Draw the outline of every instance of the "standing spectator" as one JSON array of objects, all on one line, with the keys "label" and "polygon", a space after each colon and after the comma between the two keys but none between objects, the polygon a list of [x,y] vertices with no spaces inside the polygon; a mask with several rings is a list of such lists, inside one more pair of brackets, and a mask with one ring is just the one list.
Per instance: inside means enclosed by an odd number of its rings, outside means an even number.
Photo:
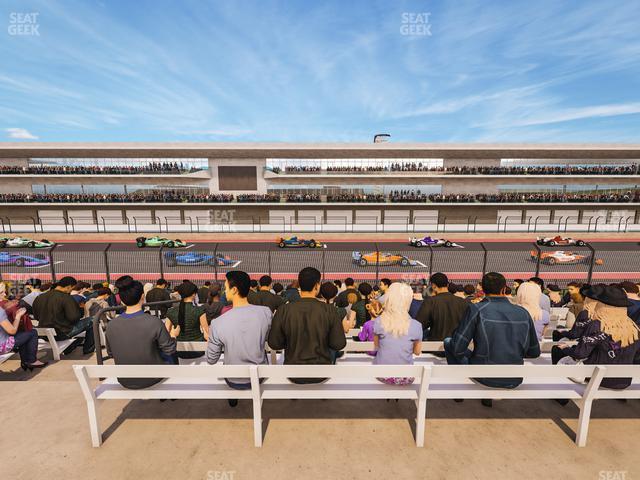
[{"label": "standing spectator", "polygon": [[[625,365],[640,363],[640,352],[639,329],[633,320],[628,317],[627,310],[629,301],[623,289],[617,286],[603,286],[597,285],[590,288],[585,295],[594,300],[595,304],[590,317],[590,321],[586,324],[576,345],[561,344],[552,348],[552,363],[556,364],[561,360],[568,357],[572,360],[561,362],[568,363],[581,361],[589,365]],[[604,378],[601,383],[601,387],[615,389],[625,389],[631,384],[631,378]]]},{"label": "standing spectator", "polygon": [[431,291],[433,295],[424,300],[420,309],[417,315],[417,320],[422,325],[423,333],[422,339],[429,341],[441,341],[448,337],[450,337],[469,307],[469,303],[463,299],[456,296],[449,292],[448,288],[449,284],[448,277],[443,273],[438,272],[430,276]]},{"label": "standing spectator", "polygon": [[623,290],[627,296],[629,303],[627,310],[628,315],[636,324],[640,325],[640,301],[639,290],[638,285],[628,281],[620,283],[620,286]]},{"label": "standing spectator", "polygon": [[526,282],[521,284],[516,295],[516,304],[524,308],[530,315],[534,323],[535,328],[538,340],[543,339],[545,327],[549,324],[550,318],[550,314],[540,307],[540,297],[542,293],[538,285],[532,282]]},{"label": "standing spectator", "polygon": [[[166,328],[169,332],[178,325],[180,328],[180,333],[177,338],[177,341],[193,342],[200,342],[208,340],[208,324],[204,307],[200,306],[194,304],[198,289],[196,285],[190,282],[186,282],[179,285],[176,291],[180,294],[181,300],[178,306],[171,307],[167,312]],[[179,351],[177,357],[187,359],[201,357],[204,352]]]},{"label": "standing spectator", "polygon": [[544,292],[545,289],[544,282],[540,277],[532,277],[527,281],[535,283],[539,286],[542,293],[540,300],[540,307],[544,310],[550,314],[551,310],[551,301],[548,295],[547,296]]},{"label": "standing spectator", "polygon": [[[298,279],[300,290],[300,299],[294,302],[282,305],[275,313],[268,339],[268,343],[272,349],[285,351],[284,363],[289,365],[296,364],[320,364],[327,365],[335,362],[335,352],[342,350],[346,345],[346,340],[341,319],[333,306],[316,300],[320,288],[321,274],[316,268],[306,267],[299,272]],[[291,379],[295,383],[317,383],[325,380],[316,378],[306,379]]]},{"label": "standing spectator", "polygon": [[[142,306],[144,302],[142,283],[128,276],[123,276],[116,283],[122,303],[126,306],[125,312],[119,315],[109,322],[105,334],[110,351],[116,365],[157,365],[166,363],[175,364],[176,344],[175,337],[179,335],[180,327],[175,327],[168,331],[156,317],[143,311]],[[160,382],[163,378],[122,378],[117,381],[126,388],[133,389],[139,389],[148,387]]]},{"label": "standing spectator", "polygon": [[[422,327],[420,323],[409,316],[408,312],[413,295],[413,291],[409,285],[397,282],[391,285],[387,292],[388,297],[381,315],[374,320],[374,343],[377,353],[373,361],[375,365],[413,365],[413,355],[420,355],[422,342]],[[414,377],[398,378],[378,378],[383,383],[398,385],[405,385],[413,383]]]},{"label": "standing spectator", "polygon": [[[54,328],[56,332],[56,339],[60,340],[73,338],[84,332],[83,354],[93,353],[95,349],[92,317],[82,317],[82,312],[77,302],[71,297],[70,293],[77,282],[75,278],[68,276],[62,278],[53,289],[40,295],[34,300],[33,307],[34,316],[39,322],[39,327],[46,328]],[[77,340],[68,348],[67,352],[76,347],[83,340]]]},{"label": "standing spectator", "polygon": [[[459,325],[452,336],[443,341],[448,364],[473,364],[522,365],[525,358],[537,358],[540,354],[540,348],[533,322],[527,310],[511,303],[505,296],[506,281],[503,275],[493,272],[483,275],[482,288],[486,296],[484,301],[470,305]],[[504,388],[514,388],[522,383],[522,378],[485,378],[476,380],[489,387]],[[484,406],[491,406],[491,401],[483,401]],[[473,340],[473,352],[468,348]]]},{"label": "standing spectator", "polygon": [[[167,301],[172,299],[167,287],[168,287],[168,282],[163,278],[161,278],[156,281],[155,287],[150,290],[146,295],[145,299],[146,303],[150,303],[163,301]],[[171,304],[167,304],[154,307],[151,307],[152,310],[159,311],[162,318],[166,317],[167,312]]]},{"label": "standing spectator", "polygon": [[386,278],[383,278],[380,280],[379,289],[381,293],[382,294],[378,297],[378,301],[384,306],[384,304],[386,300],[386,293],[391,284],[392,283],[390,279]]},{"label": "standing spectator", "polygon": [[[250,276],[243,271],[231,271],[226,274],[225,288],[227,299],[232,302],[233,308],[220,316],[209,327],[207,351],[207,362],[212,365],[217,363],[223,350],[224,352],[224,363],[230,365],[260,365],[268,363],[265,348],[272,318],[272,312],[268,307],[250,304],[247,299],[250,289]],[[250,379],[225,379],[228,386],[235,389],[244,390],[251,388]],[[233,399],[229,400],[230,406],[235,407],[239,401]]]},{"label": "standing spectator", "polygon": [[284,303],[284,300],[280,297],[271,292],[272,282],[272,278],[267,275],[260,276],[258,291],[250,291],[248,297],[249,304],[260,305],[269,307],[272,313],[276,311],[278,307]]}]

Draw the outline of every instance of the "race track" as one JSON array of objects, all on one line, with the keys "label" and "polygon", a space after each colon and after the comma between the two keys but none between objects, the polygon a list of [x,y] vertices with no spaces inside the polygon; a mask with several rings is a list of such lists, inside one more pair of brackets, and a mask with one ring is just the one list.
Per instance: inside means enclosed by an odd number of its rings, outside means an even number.
[{"label": "race track", "polygon": [[[3,280],[20,281],[32,277],[38,277],[45,280],[70,275],[90,281],[105,280],[108,274],[112,282],[120,275],[129,274],[144,281],[156,280],[161,275],[170,280],[192,279],[199,282],[222,279],[226,270],[241,269],[256,277],[268,272],[277,280],[288,281],[296,277],[298,271],[306,266],[313,266],[323,272],[326,279],[342,278],[349,276],[362,280],[373,280],[384,277],[418,283],[432,272],[441,271],[447,273],[453,281],[460,283],[478,281],[483,271],[496,271],[504,273],[509,278],[527,278],[535,274],[537,261],[530,255],[535,245],[527,242],[460,242],[465,248],[415,248],[399,242],[331,242],[324,248],[295,248],[279,249],[275,243],[257,242],[229,243],[189,243],[185,249],[136,248],[135,243],[93,243],[71,242],[60,243],[52,250],[7,249],[11,253],[29,255],[39,254],[52,262],[40,267],[18,267],[14,265],[0,265],[0,274]],[[540,265],[539,275],[549,282],[564,284],[572,280],[585,281],[588,277],[593,248],[595,252],[594,258],[602,261],[602,265],[594,265],[592,279],[598,281],[640,280],[640,242],[594,242],[588,247],[542,248],[543,251],[567,250],[586,257],[581,263],[566,265]],[[230,266],[194,265],[170,266],[165,257],[166,252],[184,253],[185,251],[225,256],[229,259]],[[399,265],[374,265],[361,266],[353,262],[352,251],[370,253],[377,250],[404,256],[415,264],[404,267]]]}]

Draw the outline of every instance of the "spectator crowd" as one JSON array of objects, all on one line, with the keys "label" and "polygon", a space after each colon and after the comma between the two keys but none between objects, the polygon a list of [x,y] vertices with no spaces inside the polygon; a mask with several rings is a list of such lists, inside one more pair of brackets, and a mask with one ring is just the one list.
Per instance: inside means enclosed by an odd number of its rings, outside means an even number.
[{"label": "spectator crowd", "polygon": [[[101,283],[91,285],[68,276],[46,286],[36,279],[29,280],[24,291],[17,295],[0,282],[0,354],[18,351],[24,371],[47,366],[37,358],[38,338],[31,321],[38,319],[39,326],[54,328],[58,339],[74,339],[66,353],[81,346],[85,356],[95,351],[93,322],[100,322],[105,331],[106,345],[116,364],[178,364],[180,358],[204,358],[210,365],[220,361],[223,351],[225,364],[267,364],[266,347],[284,351],[284,364],[333,364],[343,355],[350,330],[359,329],[351,341],[372,341],[371,363],[381,365],[413,364],[415,357],[423,354],[422,341],[442,342],[443,349],[432,353],[455,365],[519,365],[541,355],[540,342],[544,339],[554,340],[549,362],[553,364],[640,364],[640,285],[633,282],[587,285],[571,281],[565,291],[536,277],[514,280],[509,286],[503,274],[489,271],[476,286],[452,284],[445,273],[432,273],[419,293],[407,283],[383,278],[374,286],[365,282],[358,284],[353,278],[323,282],[319,270],[306,266],[287,287],[265,274],[256,280],[240,270],[226,272],[224,284],[208,281],[200,287],[186,279],[171,288],[165,279],[146,285],[125,274],[112,285]],[[475,380],[491,388],[518,388],[522,378],[481,378]],[[550,327],[551,307],[568,307],[565,326],[554,328]],[[147,388],[162,379],[119,379],[126,388]],[[629,378],[606,378],[601,387],[621,390],[632,384]],[[178,351],[177,342],[207,342],[204,351]],[[249,379],[226,380],[230,389],[250,389]],[[378,378],[381,383],[407,386],[414,378]],[[291,378],[292,383],[305,384],[324,381],[316,378]],[[119,312],[98,313],[107,306],[120,306]],[[229,400],[231,406],[237,406],[238,400]],[[491,406],[491,401],[483,400],[484,406]]]},{"label": "spectator crowd", "polygon": [[194,173],[203,169],[201,168],[186,165],[181,162],[152,162],[139,165],[123,165],[91,166],[87,165],[83,166],[41,165],[17,166],[0,166],[0,175],[102,175],[136,175],[147,174],[152,175]]}]

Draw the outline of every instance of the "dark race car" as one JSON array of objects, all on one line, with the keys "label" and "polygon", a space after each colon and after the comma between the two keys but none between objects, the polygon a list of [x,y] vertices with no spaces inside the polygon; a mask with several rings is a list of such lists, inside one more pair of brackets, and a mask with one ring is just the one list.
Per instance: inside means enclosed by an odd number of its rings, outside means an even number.
[{"label": "dark race car", "polygon": [[238,262],[220,253],[215,255],[206,253],[189,251],[189,252],[180,253],[174,252],[167,252],[164,254],[165,260],[167,266],[187,266],[191,265],[228,266],[233,266]]},{"label": "dark race car", "polygon": [[0,252],[0,265],[6,266],[27,267],[36,267],[49,264],[49,260],[44,255],[38,254],[31,256],[8,252]]},{"label": "dark race car", "polygon": [[325,246],[322,243],[313,239],[307,240],[294,236],[287,238],[281,237],[277,240],[277,244],[279,248],[302,248],[306,247],[311,248],[320,248]]},{"label": "dark race car", "polygon": [[581,247],[586,245],[584,241],[579,239],[574,239],[570,237],[565,237],[558,235],[553,237],[537,237],[536,243],[541,246],[546,246],[550,247],[559,246],[579,246]]}]

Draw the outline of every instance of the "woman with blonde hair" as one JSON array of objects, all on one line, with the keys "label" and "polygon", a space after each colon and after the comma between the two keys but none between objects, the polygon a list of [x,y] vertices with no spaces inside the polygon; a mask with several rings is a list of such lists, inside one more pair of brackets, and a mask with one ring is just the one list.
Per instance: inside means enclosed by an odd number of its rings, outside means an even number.
[{"label": "woman with blonde hair", "polygon": [[516,304],[526,309],[534,322],[535,329],[539,341],[543,338],[545,328],[549,323],[550,317],[548,312],[540,307],[540,300],[542,296],[542,292],[539,285],[532,282],[525,282],[520,285],[517,291],[516,298]]},{"label": "woman with blonde hair", "polygon": [[[576,345],[571,347],[564,345],[552,347],[552,360],[554,364],[566,357],[570,357],[574,361],[581,361],[585,364],[595,365],[628,364],[640,363],[640,332],[638,326],[627,315],[628,300],[624,291],[618,286],[595,285],[586,292],[586,296],[595,301],[595,305],[589,308],[592,313]],[[631,384],[631,378],[606,378],[601,383],[602,387],[614,389],[625,389]]]},{"label": "woman with blonde hair", "polygon": [[[407,283],[393,282],[388,289],[384,309],[380,315],[374,320],[373,330],[374,334],[374,343],[377,353],[372,363],[380,365],[413,365],[413,355],[420,355],[422,347],[422,325],[408,314],[413,296],[413,290]],[[378,380],[388,384],[405,385],[413,383],[414,377],[406,378],[379,378]]]}]

